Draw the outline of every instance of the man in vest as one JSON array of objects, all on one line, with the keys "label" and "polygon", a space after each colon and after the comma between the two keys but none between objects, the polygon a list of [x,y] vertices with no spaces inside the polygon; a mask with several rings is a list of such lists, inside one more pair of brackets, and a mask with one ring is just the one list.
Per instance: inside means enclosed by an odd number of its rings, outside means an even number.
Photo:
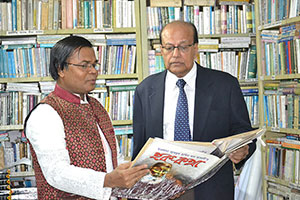
[{"label": "man in vest", "polygon": [[71,36],[58,41],[51,51],[50,62],[50,73],[53,79],[57,81],[54,91],[51,93],[36,106],[27,117],[25,123],[25,133],[30,143],[38,192],[38,199],[110,199],[112,187],[131,187],[142,177],[148,173],[147,165],[143,165],[135,167],[130,167],[130,163],[121,164],[117,167],[117,161],[119,157],[113,127],[110,119],[106,111],[100,103],[95,99],[87,95],[94,89],[98,73],[99,63],[97,63],[92,45],[89,41],[81,37],[75,36]]}]

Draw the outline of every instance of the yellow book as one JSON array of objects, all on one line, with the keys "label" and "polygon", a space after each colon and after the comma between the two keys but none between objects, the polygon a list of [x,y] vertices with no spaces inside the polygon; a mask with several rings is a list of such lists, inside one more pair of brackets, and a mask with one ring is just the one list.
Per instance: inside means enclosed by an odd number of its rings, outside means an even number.
[{"label": "yellow book", "polygon": [[48,10],[49,10],[48,13],[48,28],[46,29],[50,30],[54,29],[53,28],[54,11],[54,0],[49,0],[49,1],[48,5],[49,3]]},{"label": "yellow book", "polygon": [[47,30],[48,28],[48,24],[49,8],[49,4],[47,2],[43,2],[42,4],[41,17],[41,29],[43,30]]},{"label": "yellow book", "polygon": [[182,5],[182,1],[180,0],[151,0],[150,2],[150,6],[153,7],[181,7]]},{"label": "yellow book", "polygon": [[22,15],[21,10],[22,12],[21,5],[21,0],[17,0],[17,30],[22,30]]}]

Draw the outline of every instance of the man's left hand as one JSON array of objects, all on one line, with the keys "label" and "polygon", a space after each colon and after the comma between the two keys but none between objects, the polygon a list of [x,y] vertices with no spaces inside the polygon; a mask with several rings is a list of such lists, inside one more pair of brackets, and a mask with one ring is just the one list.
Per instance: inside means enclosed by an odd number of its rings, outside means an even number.
[{"label": "man's left hand", "polygon": [[245,159],[249,152],[249,146],[247,145],[244,146],[232,152],[229,156],[230,160],[234,163],[237,164],[244,159]]}]

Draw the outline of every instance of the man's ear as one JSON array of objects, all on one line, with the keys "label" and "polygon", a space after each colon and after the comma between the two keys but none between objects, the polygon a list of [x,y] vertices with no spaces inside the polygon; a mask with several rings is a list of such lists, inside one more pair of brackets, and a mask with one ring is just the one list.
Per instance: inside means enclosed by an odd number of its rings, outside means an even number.
[{"label": "man's ear", "polygon": [[60,77],[64,77],[64,71],[60,69],[62,68],[58,67],[58,74]]}]

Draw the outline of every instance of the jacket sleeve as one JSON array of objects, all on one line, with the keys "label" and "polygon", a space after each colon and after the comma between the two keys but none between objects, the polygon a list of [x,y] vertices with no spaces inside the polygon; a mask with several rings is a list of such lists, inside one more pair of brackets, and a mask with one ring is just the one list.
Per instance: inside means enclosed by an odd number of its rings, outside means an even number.
[{"label": "jacket sleeve", "polygon": [[[231,96],[231,125],[232,123],[231,129],[232,127],[231,132],[237,134],[235,133],[240,133],[248,131],[253,130],[250,123],[249,116],[246,104],[242,93],[239,84],[237,80],[235,78],[235,84],[232,89]],[[242,167],[246,160],[251,157],[251,156],[254,152],[256,148],[256,140],[253,140],[253,142],[249,144],[249,153],[246,158],[239,163],[235,165],[237,169],[238,168]]]},{"label": "jacket sleeve", "polygon": [[134,159],[137,155],[143,146],[143,145],[145,142],[145,124],[144,120],[143,106],[142,104],[143,102],[140,95],[139,88],[138,86],[135,91],[134,99],[133,118],[133,138],[134,146],[132,159]]}]

